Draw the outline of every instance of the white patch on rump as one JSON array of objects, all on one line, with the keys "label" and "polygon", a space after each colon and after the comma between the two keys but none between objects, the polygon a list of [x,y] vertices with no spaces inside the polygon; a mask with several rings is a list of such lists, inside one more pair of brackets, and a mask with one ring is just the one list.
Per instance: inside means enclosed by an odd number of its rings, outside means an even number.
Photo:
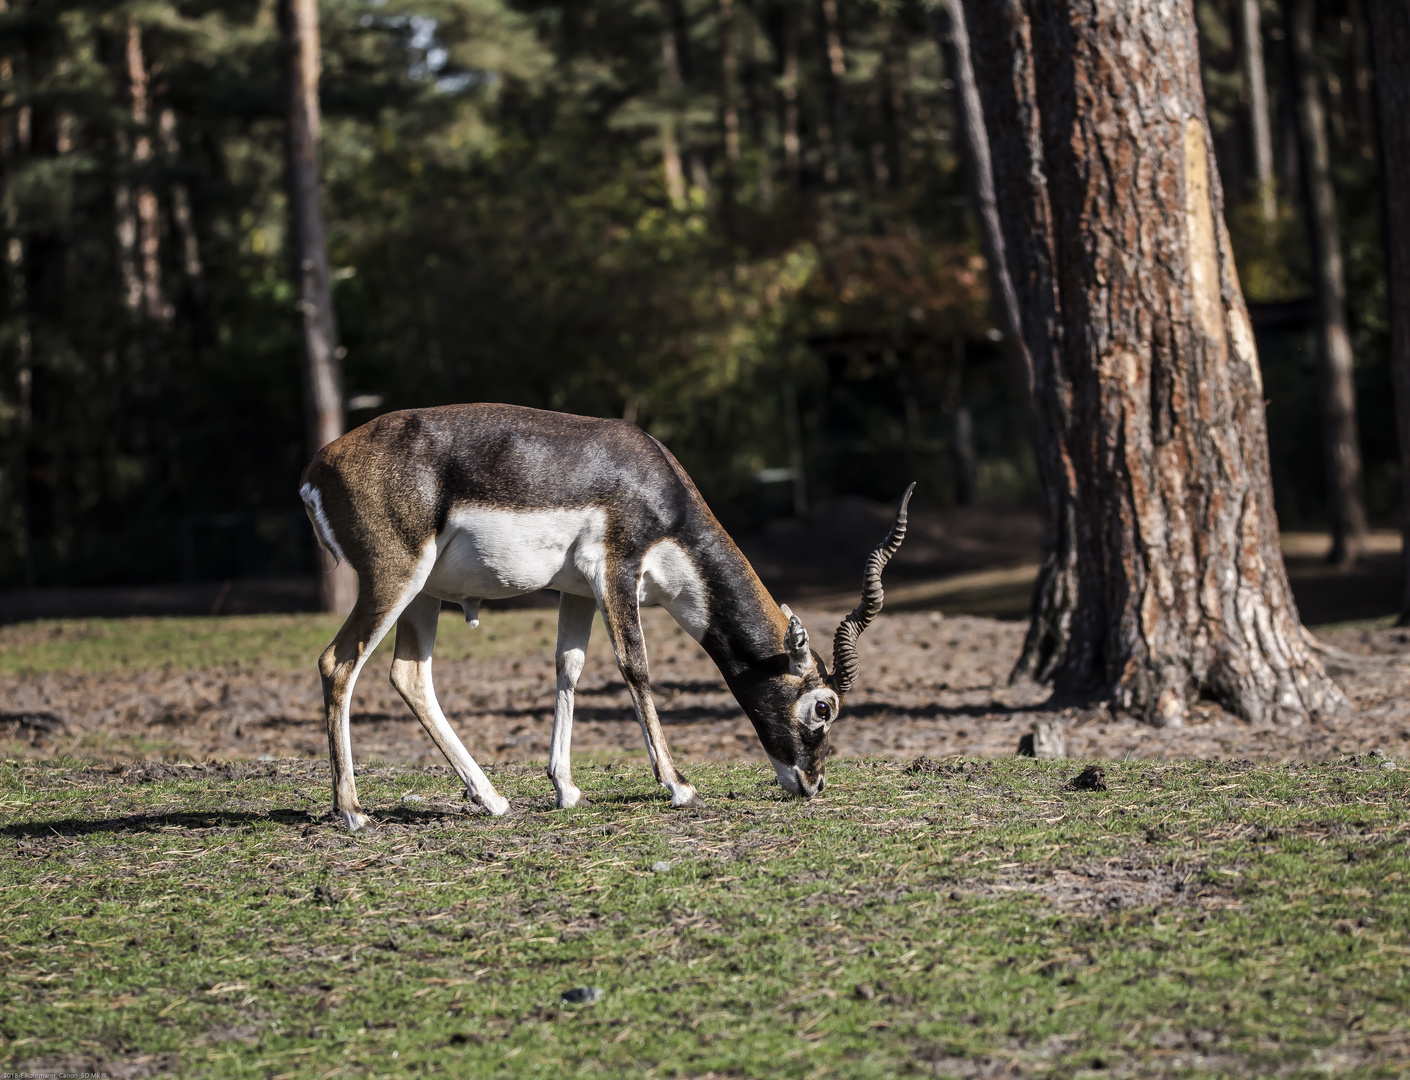
[{"label": "white patch on rump", "polygon": [[642,564],[642,574],[638,590],[638,599],[641,606],[663,606],[680,625],[698,642],[703,639],[709,624],[709,613],[705,583],[683,546],[673,539],[667,538],[657,542],[647,551]]},{"label": "white patch on rump", "polygon": [[605,511],[596,507],[555,510],[505,510],[479,506],[465,506],[451,512],[444,530],[436,539],[437,557],[423,591],[454,603],[469,599],[503,599],[542,589],[554,589],[574,595],[596,597],[602,586],[605,567]]},{"label": "white patch on rump", "polygon": [[299,493],[319,540],[338,562],[346,561],[342,550],[337,542],[324,511],[320,491],[310,483],[304,483],[301,487]]}]

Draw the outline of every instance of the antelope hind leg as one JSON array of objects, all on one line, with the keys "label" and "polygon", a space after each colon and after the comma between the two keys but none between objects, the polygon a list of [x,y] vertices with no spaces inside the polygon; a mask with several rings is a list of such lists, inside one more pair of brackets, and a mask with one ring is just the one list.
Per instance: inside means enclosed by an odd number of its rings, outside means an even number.
[{"label": "antelope hind leg", "polygon": [[495,816],[503,816],[509,809],[509,803],[499,793],[468,752],[445,717],[437,701],[432,680],[432,651],[437,630],[441,600],[421,593],[408,605],[399,617],[391,673],[391,682],[420,722],[432,740],[466,785],[472,800]]},{"label": "antelope hind leg", "polygon": [[353,689],[361,669],[396,617],[396,611],[380,610],[362,593],[349,616],[320,658],[319,665],[324,695],[334,799],[334,809],[350,832],[369,826],[369,820],[359,802],[356,790],[350,733],[350,707]]}]

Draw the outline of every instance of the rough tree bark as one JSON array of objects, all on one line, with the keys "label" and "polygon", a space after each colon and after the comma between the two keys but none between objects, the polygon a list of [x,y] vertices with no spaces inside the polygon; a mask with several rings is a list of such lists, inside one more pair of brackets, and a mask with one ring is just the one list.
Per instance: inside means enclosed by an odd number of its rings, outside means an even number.
[{"label": "rough tree bark", "polygon": [[1399,626],[1410,625],[1410,6],[1402,0],[1369,0],[1367,7],[1374,45],[1375,83],[1377,93],[1385,216],[1383,229],[1388,257],[1388,289],[1391,327],[1391,362],[1400,443],[1402,555],[1405,582],[1400,608]]},{"label": "rough tree bark", "polygon": [[1195,22],[1190,4],[1145,0],[964,0],[1003,219],[1007,261],[1021,304],[1024,334],[1034,366],[1035,436],[1046,500],[1048,550],[1034,599],[1033,623],[1016,674],[1051,679],[1058,697],[1106,701],[1160,725],[1180,723],[1195,698],[1210,698],[1252,721],[1297,723],[1337,708],[1345,701],[1325,673],[1299,621],[1281,558],[1268,469],[1265,421],[1257,356],[1227,237],[1202,92]]},{"label": "rough tree bark", "polygon": [[1325,115],[1320,96],[1318,67],[1314,47],[1315,0],[1291,0],[1289,36],[1296,69],[1298,127],[1319,313],[1319,369],[1325,468],[1332,541],[1329,562],[1348,567],[1364,554],[1367,529],[1351,347],[1348,325],[1344,267],[1337,219]]},{"label": "rough tree bark", "polygon": [[[320,63],[317,0],[280,0],[280,20],[285,43],[287,180],[289,191],[292,249],[300,319],[308,450],[311,455],[343,433],[345,420],[340,357],[321,204],[318,143],[319,137],[318,87]],[[358,592],[355,572],[345,563],[340,564],[319,544],[321,602],[325,610],[343,613],[350,611]]]},{"label": "rough tree bark", "polygon": [[1277,206],[1273,172],[1273,149],[1261,26],[1260,0],[1240,0],[1242,42],[1244,54],[1244,72],[1248,87],[1255,169],[1262,212],[1265,220],[1272,221],[1276,218]]}]

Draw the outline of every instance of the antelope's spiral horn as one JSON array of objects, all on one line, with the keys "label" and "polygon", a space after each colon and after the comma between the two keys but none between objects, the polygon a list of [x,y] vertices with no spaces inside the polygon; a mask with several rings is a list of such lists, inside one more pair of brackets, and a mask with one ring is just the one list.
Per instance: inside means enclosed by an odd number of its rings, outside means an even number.
[{"label": "antelope's spiral horn", "polygon": [[858,670],[857,640],[882,609],[884,596],[881,581],[882,570],[899,549],[906,534],[908,504],[915,487],[914,481],[907,489],[900,502],[892,528],[886,538],[870,554],[865,565],[861,602],[839,625],[834,635],[832,684],[839,697],[845,697],[855,682]]}]

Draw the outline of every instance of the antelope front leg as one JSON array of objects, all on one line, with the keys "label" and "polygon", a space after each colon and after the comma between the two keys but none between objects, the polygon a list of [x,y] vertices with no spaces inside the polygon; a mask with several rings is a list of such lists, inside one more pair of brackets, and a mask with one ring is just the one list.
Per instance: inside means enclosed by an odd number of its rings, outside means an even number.
[{"label": "antelope front leg", "polygon": [[584,802],[581,791],[573,784],[571,777],[570,750],[575,688],[584,666],[586,649],[589,641],[596,604],[593,599],[562,593],[561,598],[556,654],[557,688],[548,774],[556,789],[558,809],[571,808]]},{"label": "antelope front leg", "polygon": [[610,634],[620,669],[632,696],[638,720],[642,728],[656,779],[670,791],[672,808],[699,808],[705,805],[693,787],[675,766],[661,728],[650,691],[647,656],[633,581],[629,594],[610,600],[604,610],[604,619]]},{"label": "antelope front leg", "polygon": [[438,598],[422,594],[408,605],[398,620],[391,681],[436,745],[466,785],[472,800],[495,816],[501,816],[509,810],[509,804],[499,793],[468,752],[446,719],[437,701],[432,680],[432,654],[441,604]]}]

